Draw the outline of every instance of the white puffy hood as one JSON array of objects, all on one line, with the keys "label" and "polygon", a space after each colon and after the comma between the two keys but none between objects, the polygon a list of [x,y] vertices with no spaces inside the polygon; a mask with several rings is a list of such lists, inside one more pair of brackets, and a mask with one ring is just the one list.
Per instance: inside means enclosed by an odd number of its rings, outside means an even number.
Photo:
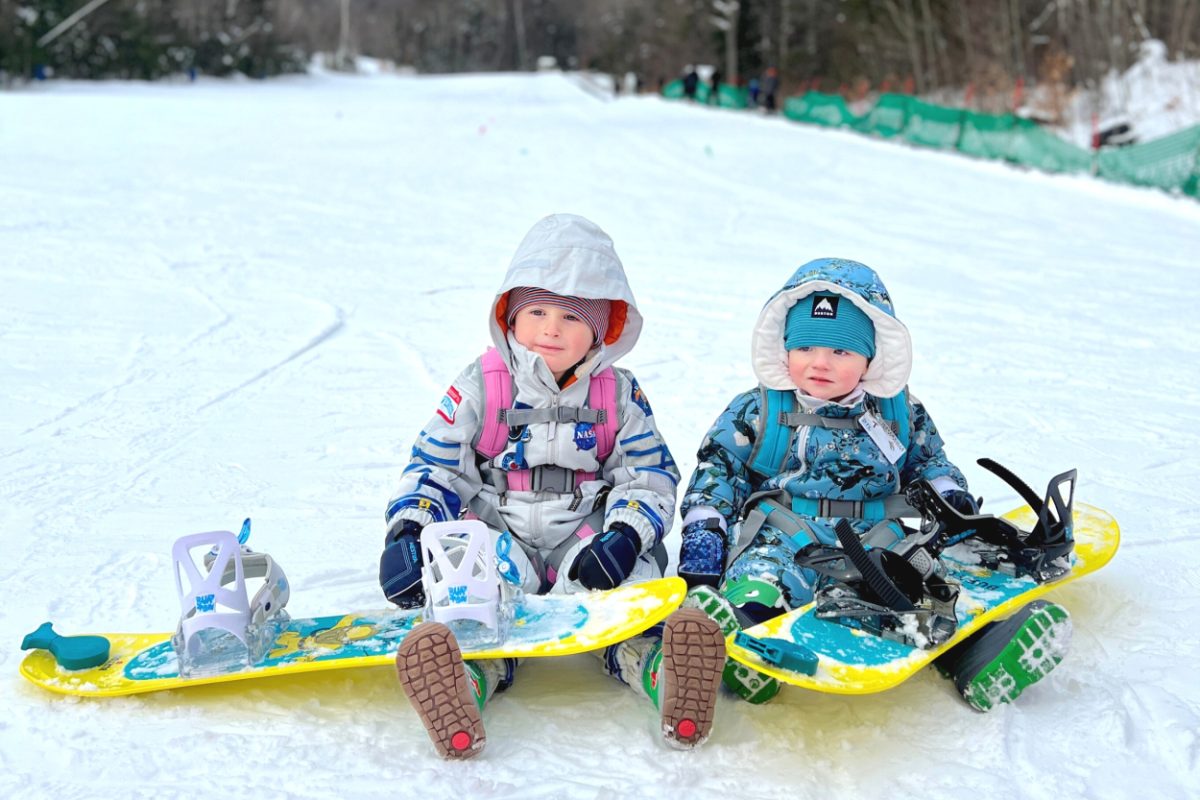
[{"label": "white puffy hood", "polygon": [[488,329],[494,344],[507,361],[511,362],[512,356],[505,319],[509,290],[523,286],[536,287],[562,295],[612,301],[606,339],[591,351],[585,360],[590,374],[610,365],[633,348],[642,330],[642,319],[610,237],[595,224],[580,216],[568,214],[555,214],[538,221],[526,235],[517,249],[492,306]]},{"label": "white puffy hood", "polygon": [[809,262],[798,269],[779,291],[766,303],[755,325],[751,349],[753,367],[761,384],[769,389],[787,390],[796,388],[788,373],[788,356],[784,339],[786,316],[791,307],[809,294],[820,291],[832,292],[845,297],[865,313],[874,325],[876,352],[861,383],[864,390],[878,397],[893,397],[905,388],[912,368],[912,346],[907,328],[896,318],[893,304],[885,287],[875,271],[861,263],[845,259],[823,258]]}]

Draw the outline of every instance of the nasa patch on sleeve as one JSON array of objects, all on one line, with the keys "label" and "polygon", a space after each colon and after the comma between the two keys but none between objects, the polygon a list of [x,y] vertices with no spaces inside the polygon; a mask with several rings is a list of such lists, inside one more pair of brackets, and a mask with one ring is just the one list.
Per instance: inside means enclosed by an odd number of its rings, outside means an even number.
[{"label": "nasa patch on sleeve", "polygon": [[440,402],[436,413],[449,424],[453,425],[455,421],[457,409],[461,403],[462,397],[459,391],[452,385]]}]

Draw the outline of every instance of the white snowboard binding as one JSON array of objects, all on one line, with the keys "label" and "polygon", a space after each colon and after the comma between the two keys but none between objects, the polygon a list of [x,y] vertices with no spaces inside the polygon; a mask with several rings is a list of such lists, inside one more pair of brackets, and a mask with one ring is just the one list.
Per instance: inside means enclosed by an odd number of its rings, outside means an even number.
[{"label": "white snowboard binding", "polygon": [[[178,658],[181,675],[187,676],[210,671],[224,671],[242,664],[249,666],[262,659],[281,625],[290,619],[284,608],[289,598],[290,588],[282,570],[268,554],[255,552],[245,545],[250,533],[250,521],[246,519],[238,536],[229,531],[215,531],[186,535],[177,540],[172,549],[176,586],[182,610],[179,626],[172,640]],[[247,580],[263,580],[252,599],[248,596],[246,584]],[[206,547],[201,566],[197,564],[193,550]]]},{"label": "white snowboard binding", "polygon": [[427,599],[426,610],[431,619],[449,626],[462,646],[477,647],[500,643],[506,637],[512,617],[512,592],[508,583],[502,581],[496,565],[496,553],[490,530],[483,522],[475,519],[428,524],[422,531],[423,564],[422,577]]}]

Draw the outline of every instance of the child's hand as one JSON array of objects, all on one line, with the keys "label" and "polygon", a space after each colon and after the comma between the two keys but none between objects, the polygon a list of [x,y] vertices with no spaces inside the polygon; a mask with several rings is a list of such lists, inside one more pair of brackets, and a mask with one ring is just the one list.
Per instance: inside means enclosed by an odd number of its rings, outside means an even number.
[{"label": "child's hand", "polygon": [[716,587],[724,568],[726,545],[725,535],[715,518],[694,520],[683,528],[678,571],[689,587],[704,585]]},{"label": "child's hand", "polygon": [[610,530],[593,538],[579,553],[568,572],[568,577],[581,583],[584,587],[594,590],[608,590],[620,585],[632,571],[640,550],[640,540],[633,528],[623,523],[614,523]]},{"label": "child's hand", "polygon": [[387,539],[380,561],[380,584],[387,599],[403,608],[417,608],[425,604],[425,595],[421,578],[422,560],[420,542],[421,525],[411,520],[405,520]]},{"label": "child's hand", "polygon": [[969,492],[958,489],[944,492],[942,496],[949,505],[961,514],[965,516],[970,516],[980,514],[981,501],[977,501]]}]

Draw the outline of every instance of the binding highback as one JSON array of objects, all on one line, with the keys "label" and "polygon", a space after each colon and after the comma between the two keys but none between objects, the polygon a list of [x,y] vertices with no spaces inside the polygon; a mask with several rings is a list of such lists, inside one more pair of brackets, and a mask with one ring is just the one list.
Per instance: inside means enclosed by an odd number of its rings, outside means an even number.
[{"label": "binding highback", "polygon": [[[231,531],[212,531],[183,536],[174,543],[172,552],[177,590],[182,610],[180,629],[183,649],[194,651],[198,643],[193,637],[204,629],[216,628],[232,634],[248,647],[247,629],[251,619],[251,609],[246,589],[241,544]],[[214,548],[217,554],[205,568],[197,564],[191,552],[196,547]],[[232,566],[233,584],[225,587],[224,577]]]},{"label": "binding highback", "polygon": [[480,520],[461,520],[427,525],[421,532],[421,544],[424,552],[423,583],[429,598],[434,619],[443,623],[463,619],[476,620],[496,632],[499,624],[500,589],[489,529]]}]

